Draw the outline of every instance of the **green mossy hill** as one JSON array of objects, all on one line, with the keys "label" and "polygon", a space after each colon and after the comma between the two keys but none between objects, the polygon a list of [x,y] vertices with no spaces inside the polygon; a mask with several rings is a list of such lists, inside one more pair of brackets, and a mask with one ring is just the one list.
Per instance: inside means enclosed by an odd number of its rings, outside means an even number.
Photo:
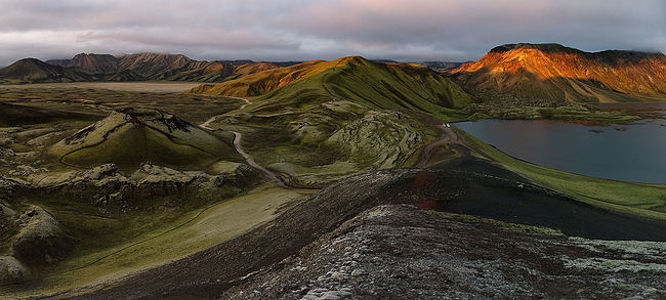
[{"label": "green mossy hill", "polygon": [[0,70],[0,83],[21,83],[44,82],[63,82],[84,81],[88,81],[93,78],[83,70],[64,68],[60,66],[55,66],[47,64],[35,58],[27,58],[18,61]]},{"label": "green mossy hill", "polygon": [[354,101],[344,100],[333,100],[310,106],[306,109],[285,110],[272,112],[265,106],[257,113],[250,114],[240,113],[220,117],[212,126],[223,129],[238,130],[243,132],[245,149],[252,154],[258,163],[281,174],[288,175],[286,179],[297,185],[312,186],[324,186],[349,174],[368,169],[403,167],[413,166],[424,146],[433,141],[441,134],[437,129],[432,118],[413,111],[376,110]]},{"label": "green mossy hill", "polygon": [[114,73],[118,71],[118,63],[119,59],[112,55],[108,54],[92,54],[81,53],[74,56],[70,62],[64,66],[70,67],[74,67],[82,69],[95,74],[106,73]]},{"label": "green mossy hill", "polygon": [[[340,148],[349,154],[353,160],[370,162],[374,166],[382,169],[406,166],[410,160],[417,157],[420,150],[426,143],[430,131],[428,127],[414,119],[410,116],[399,112],[383,111],[369,111],[363,117],[348,123],[331,135],[325,142],[329,145]],[[432,132],[433,138],[436,133]]]},{"label": "green mossy hill", "polygon": [[123,168],[134,168],[147,161],[163,164],[167,166],[183,168],[201,168],[221,159],[235,159],[237,154],[231,146],[210,132],[168,113],[159,110],[127,108],[115,111],[103,120],[89,126],[51,146],[48,150],[48,155],[57,159],[63,164],[81,167],[88,167],[106,163],[114,163]]},{"label": "green mossy hill", "polygon": [[373,169],[413,166],[421,150],[440,135],[430,115],[445,118],[457,108],[470,103],[469,96],[452,82],[426,67],[404,64],[371,62],[360,57],[347,57],[332,61],[318,61],[274,69],[245,76],[221,84],[202,86],[191,91],[196,92],[203,88],[207,94],[219,93],[244,96],[262,93],[244,108],[218,117],[210,126],[217,129],[237,130],[243,133],[245,149],[254,156],[257,162],[285,176],[285,180],[297,185],[322,186],[345,175],[369,168]]},{"label": "green mossy hill", "polygon": [[288,106],[304,108],[309,105],[317,104],[336,99],[346,99],[362,103],[372,108],[389,109],[407,109],[437,114],[446,112],[450,109],[463,107],[471,101],[470,96],[448,79],[424,66],[396,63],[382,63],[372,62],[360,57],[346,57],[331,61],[313,61],[287,67],[273,69],[245,76],[214,85],[203,85],[193,89],[189,92],[207,94],[245,97],[263,95],[256,101],[266,109]]}]

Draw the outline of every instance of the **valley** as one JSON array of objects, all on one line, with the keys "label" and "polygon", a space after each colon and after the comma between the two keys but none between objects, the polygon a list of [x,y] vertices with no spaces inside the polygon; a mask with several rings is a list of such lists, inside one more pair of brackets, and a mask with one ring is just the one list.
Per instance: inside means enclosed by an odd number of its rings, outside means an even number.
[{"label": "valley", "polygon": [[104,89],[119,91],[134,92],[182,92],[193,88],[201,84],[197,82],[182,82],[160,81],[148,81],[146,82],[82,82],[60,83],[35,83],[15,85],[6,84],[1,86],[3,88],[29,89],[34,88],[59,89],[69,89],[73,88],[80,89],[91,89],[95,90]]},{"label": "valley", "polygon": [[[283,65],[248,62],[201,62],[182,56],[145,54],[121,56],[83,55],[48,66],[26,60],[0,73],[16,75],[22,64],[44,70],[68,80],[43,80],[29,84],[17,79],[0,88],[0,295],[6,298],[88,299],[92,298],[291,299],[426,297],[489,297],[496,295],[521,298],[602,297],[607,293],[625,297],[647,292],[647,297],[662,297],[666,234],[666,186],[661,182],[630,182],[587,176],[522,160],[455,122],[482,119],[552,119],[629,127],[637,121],[660,116],[645,110],[609,109],[598,102],[659,101],[666,99],[661,79],[624,86],[624,78],[597,77],[538,83],[522,69],[501,76],[486,67],[506,64],[497,58],[508,56],[510,64],[554,62],[565,65],[564,58],[530,59],[555,54],[578,61],[598,54],[613,66],[638,65],[621,74],[635,78],[638,71],[663,76],[664,56],[606,53],[584,54],[550,45],[532,46],[520,44],[493,49],[485,59],[439,72],[418,64],[372,61],[356,56]],[[109,78],[139,74],[136,80],[108,82]],[[546,68],[556,79],[562,71],[551,66]],[[543,130],[530,139],[547,138]],[[81,81],[76,76],[94,76]],[[437,284],[445,277],[446,287]]]}]

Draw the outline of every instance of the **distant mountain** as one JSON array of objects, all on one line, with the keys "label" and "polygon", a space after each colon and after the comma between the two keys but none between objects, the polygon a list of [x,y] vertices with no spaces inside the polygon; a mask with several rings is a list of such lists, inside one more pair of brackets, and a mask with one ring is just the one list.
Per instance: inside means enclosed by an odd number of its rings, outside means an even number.
[{"label": "distant mountain", "polygon": [[131,70],[148,78],[153,77],[157,74],[168,71],[179,69],[186,69],[199,68],[208,62],[206,62],[193,60],[183,55],[178,55],[158,53],[142,53],[138,54],[132,54],[119,57],[119,70]]},{"label": "distant mountain", "polygon": [[40,60],[33,58],[27,58],[18,61],[7,67],[0,69],[0,83],[19,83],[42,82],[61,82],[84,81],[88,81],[93,79],[93,77],[86,73],[76,69],[65,68],[44,63]]},{"label": "distant mountain", "polygon": [[50,60],[46,60],[45,63],[56,66],[67,67],[71,61],[71,59],[52,59]]},{"label": "distant mountain", "polygon": [[79,68],[86,71],[90,72],[94,74],[105,74],[114,73],[118,72],[119,68],[119,59],[109,54],[92,54],[80,53],[73,57],[73,59],[65,66],[72,68]]},{"label": "distant mountain", "polygon": [[374,108],[393,109],[407,109],[437,114],[449,108],[461,107],[470,102],[470,97],[454,83],[429,68],[419,65],[400,63],[380,63],[367,60],[361,57],[346,57],[331,61],[311,61],[287,67],[276,68],[247,75],[217,84],[205,84],[191,90],[190,92],[207,94],[245,97],[250,96],[263,96],[261,101],[267,109],[273,105],[281,107],[287,105],[304,106],[338,99],[355,101]]},{"label": "distant mountain", "polygon": [[136,81],[155,80],[178,81],[211,82],[219,82],[256,72],[279,67],[275,64],[263,62],[256,63],[249,60],[219,61],[197,61],[181,55],[158,53],[144,53],[115,56],[107,54],[81,53],[70,59],[49,60],[48,64],[36,59],[21,60],[10,66],[0,70],[0,83],[21,83],[91,81]]},{"label": "distant mountain", "polygon": [[434,70],[439,71],[444,71],[457,68],[468,62],[459,62],[437,61],[422,61],[424,62],[419,62],[417,63],[422,64]]},{"label": "distant mountain", "polygon": [[254,63],[254,61],[250,60],[217,60],[214,62],[217,62],[225,64],[231,64],[235,66],[237,66]]},{"label": "distant mountain", "polygon": [[299,64],[305,62],[303,61],[280,61],[276,62],[270,62],[280,67],[286,67]]},{"label": "distant mountain", "polygon": [[666,99],[666,56],[661,53],[651,53],[613,50],[590,53],[556,44],[508,44],[494,48],[477,62],[470,63],[446,72],[467,91],[486,102],[530,103],[540,105],[550,105],[554,103],[581,102],[595,103],[600,102],[651,101]]}]

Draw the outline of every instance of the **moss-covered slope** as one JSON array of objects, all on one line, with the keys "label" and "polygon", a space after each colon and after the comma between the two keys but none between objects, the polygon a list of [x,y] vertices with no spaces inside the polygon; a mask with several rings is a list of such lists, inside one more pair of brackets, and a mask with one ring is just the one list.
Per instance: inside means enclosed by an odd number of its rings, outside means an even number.
[{"label": "moss-covered slope", "polygon": [[265,109],[287,105],[304,108],[309,105],[339,99],[352,100],[364,104],[372,108],[391,109],[408,109],[436,114],[464,106],[471,101],[470,96],[461,89],[456,84],[425,67],[407,64],[371,62],[360,57],[345,57],[332,61],[314,61],[287,67],[272,69],[214,85],[203,85],[193,89],[189,92],[207,94],[237,96],[242,97],[263,96],[256,101]]},{"label": "moss-covered slope", "polygon": [[114,163],[121,167],[128,168],[136,167],[145,161],[183,168],[200,168],[222,159],[236,158],[236,153],[230,145],[206,130],[165,112],[149,109],[122,109],[114,112],[107,118],[81,130],[73,135],[64,139],[49,148],[48,154],[64,164],[83,167],[88,167],[106,163]]}]

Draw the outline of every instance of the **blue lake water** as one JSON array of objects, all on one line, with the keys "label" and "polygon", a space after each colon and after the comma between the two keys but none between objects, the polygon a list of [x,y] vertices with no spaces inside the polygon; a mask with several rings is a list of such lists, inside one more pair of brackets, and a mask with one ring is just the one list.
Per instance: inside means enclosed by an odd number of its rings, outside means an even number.
[{"label": "blue lake water", "polygon": [[588,126],[560,121],[540,120],[485,120],[456,123],[456,126],[483,141],[496,147],[509,155],[540,165],[575,173],[597,177],[628,181],[666,184],[666,119],[644,120],[641,124],[631,125]]}]

